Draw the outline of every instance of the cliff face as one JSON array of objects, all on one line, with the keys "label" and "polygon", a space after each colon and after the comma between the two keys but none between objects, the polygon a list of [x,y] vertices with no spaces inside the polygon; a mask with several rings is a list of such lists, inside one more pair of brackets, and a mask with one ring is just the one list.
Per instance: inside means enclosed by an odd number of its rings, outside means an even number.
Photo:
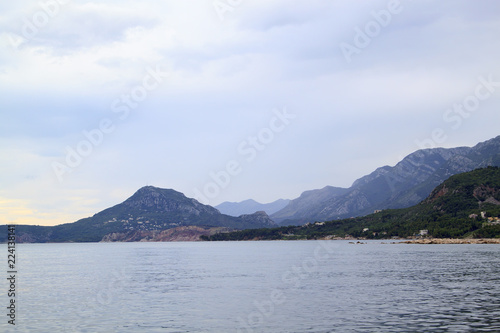
[{"label": "cliff face", "polygon": [[442,211],[452,213],[460,209],[487,209],[484,207],[494,207],[500,205],[500,168],[496,167],[489,167],[458,175],[451,177],[433,190],[427,199],[423,201],[423,204],[430,204]]},{"label": "cliff face", "polygon": [[348,189],[327,188],[305,192],[299,198],[292,200],[288,206],[270,217],[280,224],[301,224],[308,222],[332,220],[366,215],[382,209],[409,207],[418,203],[427,197],[434,188],[453,175],[488,166],[500,166],[500,136],[472,147],[463,147],[448,149],[441,148],[420,150],[409,155],[393,167],[385,166],[377,169],[370,174],[359,179]]},{"label": "cliff face", "polygon": [[181,227],[160,231],[134,231],[118,233],[112,233],[103,237],[102,242],[185,242],[200,241],[200,236],[211,236],[218,233],[228,232],[232,229],[224,228],[211,228],[192,226],[185,227]]}]

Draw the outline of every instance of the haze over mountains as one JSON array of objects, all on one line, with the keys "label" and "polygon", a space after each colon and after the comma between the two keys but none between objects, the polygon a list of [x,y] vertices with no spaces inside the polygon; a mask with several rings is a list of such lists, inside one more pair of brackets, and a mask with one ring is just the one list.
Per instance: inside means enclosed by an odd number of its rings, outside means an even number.
[{"label": "haze over mountains", "polygon": [[328,186],[322,189],[303,192],[299,198],[293,200],[283,209],[271,215],[272,219],[279,224],[285,225],[294,224],[298,225],[308,222],[332,220],[366,215],[375,211],[390,208],[402,208],[409,207],[418,203],[428,196],[435,187],[451,176],[457,174],[488,166],[500,166],[500,136],[471,147],[423,149],[415,152],[406,157],[394,167],[386,166],[379,168],[370,174],[355,181],[350,188],[339,188]]},{"label": "haze over mountains", "polygon": [[263,211],[270,215],[277,212],[285,207],[291,201],[287,199],[280,199],[273,202],[267,204],[263,204],[251,199],[236,203],[237,202],[225,202],[215,206],[221,213],[232,216],[239,216],[245,214],[251,214],[258,211]]},{"label": "haze over mountains", "polygon": [[[453,175],[489,166],[500,166],[500,136],[472,147],[426,149],[410,154],[393,167],[385,166],[355,181],[350,188],[342,188],[327,186],[318,190],[306,191],[298,198],[291,201],[281,200],[265,205],[249,200],[239,203],[225,203],[218,206],[225,212],[232,214],[246,213],[257,210],[254,214],[241,214],[237,216],[230,216],[172,189],[164,189],[148,186],[142,188],[124,202],[76,222],[51,227],[29,226],[18,226],[18,241],[23,242],[74,242],[164,240],[193,240],[200,236],[237,229],[250,229],[275,227],[277,222],[283,225],[300,224],[317,221],[326,221],[366,215],[378,210],[410,207],[420,202],[428,196],[434,188]],[[5,230],[0,230],[0,242],[6,238]],[[263,210],[274,211],[284,207],[270,216]]]}]

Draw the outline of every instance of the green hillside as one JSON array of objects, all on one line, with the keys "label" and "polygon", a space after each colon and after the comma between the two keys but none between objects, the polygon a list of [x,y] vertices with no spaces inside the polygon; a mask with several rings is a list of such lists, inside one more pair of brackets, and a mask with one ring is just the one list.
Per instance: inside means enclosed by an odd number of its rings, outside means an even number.
[{"label": "green hillside", "polygon": [[301,226],[295,226],[267,229],[247,230],[225,234],[219,234],[209,237],[204,237],[205,240],[239,240],[260,239],[264,240],[281,239],[313,239],[327,237],[344,237],[349,235],[357,238],[378,239],[384,239],[394,237],[410,237],[419,234],[421,230],[428,230],[428,236],[439,238],[483,237],[487,238],[500,237],[500,224],[495,224],[495,217],[500,217],[500,167],[489,167],[453,176],[434,189],[428,198],[413,207],[402,209],[385,210],[362,217],[324,222],[311,223]]}]

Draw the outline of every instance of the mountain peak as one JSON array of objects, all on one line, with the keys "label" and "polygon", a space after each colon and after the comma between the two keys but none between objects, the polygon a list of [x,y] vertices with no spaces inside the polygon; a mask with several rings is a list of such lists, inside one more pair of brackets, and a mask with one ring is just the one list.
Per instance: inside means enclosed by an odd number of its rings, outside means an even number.
[{"label": "mountain peak", "polygon": [[146,195],[154,193],[166,193],[179,194],[183,195],[183,194],[172,189],[165,189],[149,185],[142,187],[138,190],[135,193],[135,194]]},{"label": "mountain peak", "polygon": [[[208,232],[235,229],[246,229],[272,227],[276,225],[266,213],[257,213],[240,217],[234,217],[222,214],[216,209],[210,206],[202,204],[194,199],[186,197],[183,193],[170,189],[164,189],[152,186],[145,186],[136,191],[133,195],[123,202],[100,212],[90,217],[82,219],[76,222],[52,227],[41,228],[32,226],[26,226],[22,228],[24,242],[47,242],[86,241],[97,242],[103,240],[134,240],[129,235],[135,235],[142,240],[164,240],[168,238],[156,237],[164,231],[171,229],[181,230],[194,226],[201,227]],[[188,232],[194,239],[201,234]],[[6,234],[0,233],[0,241],[6,238]]]},{"label": "mountain peak", "polygon": [[182,193],[171,189],[164,189],[152,186],[145,186],[136,191],[132,196],[123,203],[126,206],[133,208],[144,210],[149,210],[154,209],[160,212],[167,212],[176,211],[199,215],[203,213],[212,214],[219,214],[218,210],[210,206],[204,205],[194,199],[188,198]]}]

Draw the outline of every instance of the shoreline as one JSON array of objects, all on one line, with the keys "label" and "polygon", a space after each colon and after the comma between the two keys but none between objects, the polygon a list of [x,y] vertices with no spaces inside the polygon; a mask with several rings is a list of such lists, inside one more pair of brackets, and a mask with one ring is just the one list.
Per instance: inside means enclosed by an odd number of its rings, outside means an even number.
[{"label": "shoreline", "polygon": [[398,243],[401,244],[457,244],[500,244],[500,238],[492,238],[484,239],[486,238],[478,239],[454,239],[446,238],[442,239],[438,238],[431,238],[427,239],[420,239],[404,241]]}]

